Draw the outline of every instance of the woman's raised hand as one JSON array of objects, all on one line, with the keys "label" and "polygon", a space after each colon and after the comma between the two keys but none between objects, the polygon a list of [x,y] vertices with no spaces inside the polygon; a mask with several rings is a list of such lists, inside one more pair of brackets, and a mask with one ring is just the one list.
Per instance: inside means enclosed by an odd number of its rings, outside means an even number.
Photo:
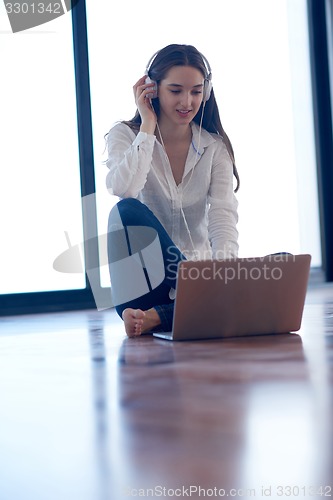
[{"label": "woman's raised hand", "polygon": [[142,131],[150,134],[154,134],[157,121],[157,117],[151,103],[151,99],[147,96],[152,93],[152,89],[154,89],[154,83],[146,83],[146,75],[139,79],[133,87],[133,90],[136,104],[141,117],[141,121],[142,121],[140,129]]}]

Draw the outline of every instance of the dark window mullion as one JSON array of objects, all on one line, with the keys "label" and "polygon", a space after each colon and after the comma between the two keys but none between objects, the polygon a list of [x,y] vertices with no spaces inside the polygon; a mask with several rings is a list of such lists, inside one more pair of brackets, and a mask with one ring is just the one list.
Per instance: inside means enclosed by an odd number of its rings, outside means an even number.
[{"label": "dark window mullion", "polygon": [[311,69],[313,96],[314,118],[317,163],[320,218],[322,253],[323,266],[326,280],[333,281],[333,199],[332,195],[333,181],[333,141],[332,118],[332,107],[330,89],[327,28],[325,6],[325,0],[308,0],[309,39],[310,47]]}]

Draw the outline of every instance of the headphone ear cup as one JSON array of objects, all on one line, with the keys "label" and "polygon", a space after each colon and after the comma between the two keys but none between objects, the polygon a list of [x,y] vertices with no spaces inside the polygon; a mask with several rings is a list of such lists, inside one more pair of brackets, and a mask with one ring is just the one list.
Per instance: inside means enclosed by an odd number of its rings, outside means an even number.
[{"label": "headphone ear cup", "polygon": [[209,100],[212,88],[212,85],[211,74],[205,79],[204,83],[203,102],[207,102]]},{"label": "headphone ear cup", "polygon": [[145,83],[154,83],[154,87],[152,87],[152,92],[148,94],[147,93],[147,98],[152,99],[158,98],[157,97],[157,83],[154,81],[148,76],[147,76],[145,80]]}]

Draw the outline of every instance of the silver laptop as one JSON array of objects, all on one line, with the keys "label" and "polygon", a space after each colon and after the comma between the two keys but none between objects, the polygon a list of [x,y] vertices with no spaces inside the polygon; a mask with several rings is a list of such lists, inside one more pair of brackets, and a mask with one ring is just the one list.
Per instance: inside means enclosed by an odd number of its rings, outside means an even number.
[{"label": "silver laptop", "polygon": [[307,287],[311,259],[310,255],[275,254],[260,258],[241,258],[221,261],[215,260],[207,261],[182,261],[179,265],[172,332],[155,332],[154,336],[170,340],[190,340],[284,333],[296,331],[300,329]]}]

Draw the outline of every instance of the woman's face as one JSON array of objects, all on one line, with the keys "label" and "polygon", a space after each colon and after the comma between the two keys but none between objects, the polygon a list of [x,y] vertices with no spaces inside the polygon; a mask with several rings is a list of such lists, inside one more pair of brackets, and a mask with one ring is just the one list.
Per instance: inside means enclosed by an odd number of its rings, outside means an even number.
[{"label": "woman's face", "polygon": [[201,72],[196,68],[189,66],[174,66],[168,72],[165,78],[161,80],[158,89],[158,94],[160,105],[160,112],[159,121],[169,122],[172,126],[184,125],[188,125],[193,119],[197,113],[202,102],[203,96],[204,78]]}]

